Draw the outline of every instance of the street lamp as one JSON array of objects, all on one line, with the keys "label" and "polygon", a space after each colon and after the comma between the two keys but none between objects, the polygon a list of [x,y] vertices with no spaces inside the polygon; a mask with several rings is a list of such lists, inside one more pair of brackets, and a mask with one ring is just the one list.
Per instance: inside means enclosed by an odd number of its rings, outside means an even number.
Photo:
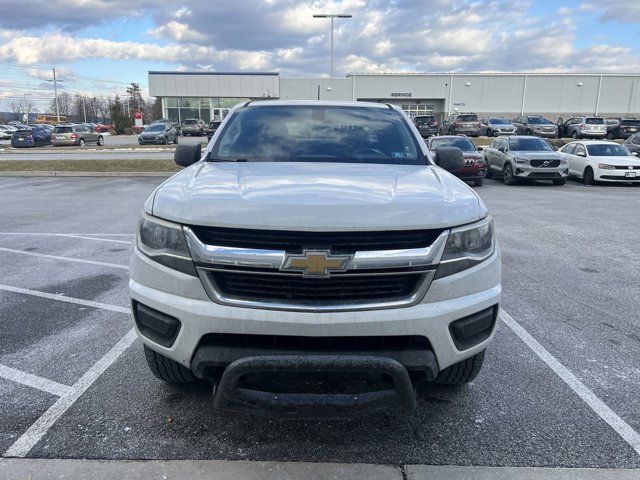
[{"label": "street lamp", "polygon": [[330,66],[331,72],[330,79],[333,80],[334,74],[334,53],[333,55],[334,47],[334,18],[352,18],[352,15],[348,14],[314,14],[313,17],[316,18],[331,18],[331,38],[330,42],[331,48],[330,46],[331,68]]}]

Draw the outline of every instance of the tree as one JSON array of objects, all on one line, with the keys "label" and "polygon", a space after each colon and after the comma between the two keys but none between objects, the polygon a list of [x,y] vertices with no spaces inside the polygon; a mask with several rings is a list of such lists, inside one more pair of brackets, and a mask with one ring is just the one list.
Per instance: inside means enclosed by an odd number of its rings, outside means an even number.
[{"label": "tree", "polygon": [[128,96],[128,111],[130,112],[136,110],[145,111],[145,102],[142,95],[142,91],[138,83],[131,83],[126,89]]},{"label": "tree", "polygon": [[147,107],[145,111],[145,122],[148,123],[162,118],[162,105],[161,98],[156,97],[153,102],[147,102]]},{"label": "tree", "polygon": [[21,115],[22,113],[21,106],[19,101],[13,101],[9,102],[9,108],[11,109],[13,121],[14,120],[22,121]]},{"label": "tree", "polygon": [[[73,109],[73,98],[67,92],[63,92],[58,95],[58,104],[59,114],[66,117],[70,119]],[[56,112],[56,106],[55,99],[53,99],[50,104],[48,109],[50,113],[55,114]]]},{"label": "tree", "polygon": [[110,107],[110,114],[115,130],[117,134],[123,134],[128,133],[132,131],[133,122],[130,116],[124,113],[121,102],[120,98],[117,94],[114,100]]}]

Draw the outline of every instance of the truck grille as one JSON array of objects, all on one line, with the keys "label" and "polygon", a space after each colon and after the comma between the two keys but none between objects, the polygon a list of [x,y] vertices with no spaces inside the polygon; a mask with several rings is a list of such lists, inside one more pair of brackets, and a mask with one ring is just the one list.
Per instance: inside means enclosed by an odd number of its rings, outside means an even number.
[{"label": "truck grille", "polygon": [[395,300],[412,296],[424,279],[424,274],[416,273],[381,275],[368,275],[360,276],[343,274],[321,279],[306,278],[275,273],[271,275],[220,271],[208,272],[219,293],[228,298],[244,299],[254,301],[271,301],[300,303],[326,306],[344,303],[354,303],[366,301]]},{"label": "truck grille", "polygon": [[[549,160],[539,159],[535,159],[530,161],[531,166],[534,167],[540,167],[549,168],[558,167],[560,163],[560,160]],[[545,161],[549,163],[547,165],[543,165]]]},{"label": "truck grille", "polygon": [[322,248],[329,249],[334,253],[364,251],[405,249],[427,247],[433,243],[443,230],[376,231],[326,232],[318,232],[263,230],[192,226],[191,228],[199,239],[206,244],[231,247],[282,250],[289,252],[300,252],[305,248]]}]

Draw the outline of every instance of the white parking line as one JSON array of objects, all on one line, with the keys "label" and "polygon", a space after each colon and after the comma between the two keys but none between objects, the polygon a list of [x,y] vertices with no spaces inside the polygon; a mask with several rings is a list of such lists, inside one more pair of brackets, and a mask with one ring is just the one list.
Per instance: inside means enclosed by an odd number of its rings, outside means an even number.
[{"label": "white parking line", "polygon": [[0,377],[23,385],[28,386],[59,397],[67,393],[70,388],[69,386],[58,383],[54,381],[0,364]]},{"label": "white parking line", "polygon": [[569,370],[561,363],[523,328],[511,315],[501,309],[499,315],[502,321],[550,368],[600,417],[614,430],[640,455],[640,434],[636,431],[619,416]]},{"label": "white parking line", "polygon": [[[52,236],[72,238],[107,242],[114,243],[131,244],[131,241],[111,239],[109,238],[99,238],[96,233],[95,236],[90,236],[91,234],[80,234],[58,233],[33,233],[11,232],[0,232],[0,235],[6,235],[23,236],[27,237],[32,236]],[[106,235],[130,235],[128,234],[103,234]]]},{"label": "white parking line", "polygon": [[130,314],[131,312],[130,308],[122,307],[114,305],[71,297],[64,296],[63,294],[56,294],[6,285],[0,284],[0,291],[5,291],[23,294],[65,302],[75,304],[121,313]]},{"label": "white parking line", "polygon": [[130,268],[125,265],[89,260],[70,257],[60,256],[45,254],[34,252],[15,249],[0,247],[0,251],[24,255],[50,259],[67,261],[108,267],[126,270]]},{"label": "white parking line", "polygon": [[8,457],[25,457],[55,423],[84,393],[122,354],[137,338],[133,328],[97,362],[64,394],[10,446],[3,456]]}]

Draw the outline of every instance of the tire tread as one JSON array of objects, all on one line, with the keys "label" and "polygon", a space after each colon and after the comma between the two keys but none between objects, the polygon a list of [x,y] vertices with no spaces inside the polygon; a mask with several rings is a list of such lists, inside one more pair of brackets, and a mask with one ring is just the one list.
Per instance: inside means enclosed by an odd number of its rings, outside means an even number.
[{"label": "tire tread", "polygon": [[170,359],[154,351],[145,345],[144,346],[144,351],[146,360],[151,371],[156,378],[169,383],[189,383],[198,381],[198,380],[189,369]]},{"label": "tire tread", "polygon": [[471,357],[453,365],[441,371],[435,381],[435,383],[447,385],[461,385],[473,381],[479,373],[483,365],[485,354],[484,350],[479,353]]}]

